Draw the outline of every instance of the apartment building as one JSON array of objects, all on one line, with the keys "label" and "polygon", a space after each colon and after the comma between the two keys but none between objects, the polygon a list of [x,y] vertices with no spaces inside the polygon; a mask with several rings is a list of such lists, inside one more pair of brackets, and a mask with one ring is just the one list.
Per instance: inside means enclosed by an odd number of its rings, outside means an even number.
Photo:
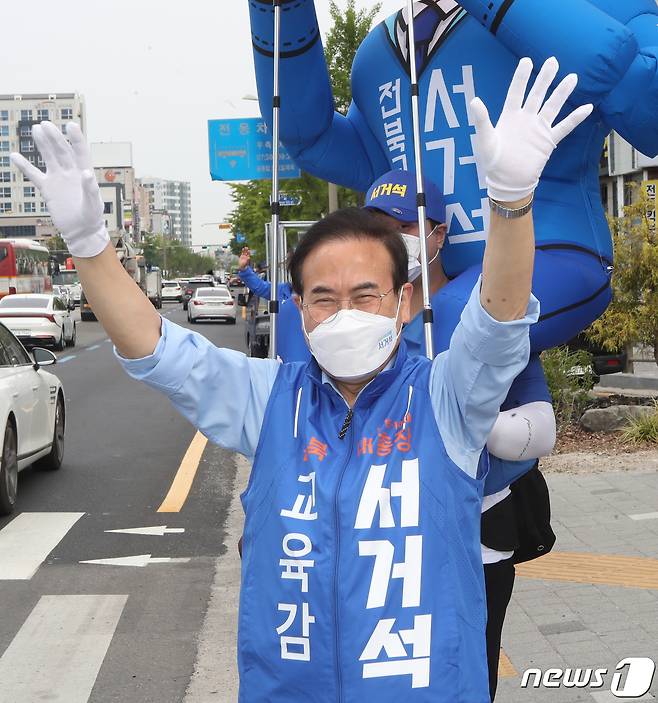
[{"label": "apartment building", "polygon": [[32,126],[47,119],[63,130],[66,123],[73,120],[79,123],[84,133],[86,128],[85,106],[83,97],[75,93],[44,94],[0,95],[0,237],[23,237],[37,239],[46,239],[57,232],[48,215],[47,209],[36,188],[11,164],[9,157],[10,152],[19,152],[38,168],[44,169],[45,165],[32,137]]}]

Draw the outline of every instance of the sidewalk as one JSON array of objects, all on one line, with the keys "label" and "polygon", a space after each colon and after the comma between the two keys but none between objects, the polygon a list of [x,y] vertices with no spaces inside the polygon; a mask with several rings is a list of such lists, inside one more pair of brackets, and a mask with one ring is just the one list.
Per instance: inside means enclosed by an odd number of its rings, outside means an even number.
[{"label": "sidewalk", "polygon": [[[658,699],[658,675],[654,676],[649,696],[634,699],[616,698],[610,692],[610,683],[618,662],[628,657],[648,657],[658,663],[658,471],[646,472],[614,472],[572,475],[547,474],[546,478],[551,492],[553,528],[557,536],[554,552],[542,558],[518,567],[516,583],[503,634],[502,646],[505,654],[497,699],[505,703],[568,703]],[[602,688],[520,688],[523,672],[532,666],[545,670],[551,668],[608,668]]]},{"label": "sidewalk", "polygon": [[[614,697],[610,691],[612,676],[620,660],[630,657],[648,657],[658,663],[658,470],[606,471],[602,473],[545,474],[551,493],[554,530],[558,538],[553,553],[518,567],[514,592],[502,638],[501,676],[496,703],[613,703],[619,701],[658,700],[658,672],[647,696],[630,699]],[[211,601],[199,639],[199,652],[194,675],[184,703],[234,703],[237,699],[236,640],[239,561],[235,545],[241,532],[242,513],[237,496],[245,485],[250,466],[238,456],[238,471],[228,528],[227,553],[218,559]],[[535,667],[541,669],[608,669],[602,688],[520,688],[524,670]]]}]

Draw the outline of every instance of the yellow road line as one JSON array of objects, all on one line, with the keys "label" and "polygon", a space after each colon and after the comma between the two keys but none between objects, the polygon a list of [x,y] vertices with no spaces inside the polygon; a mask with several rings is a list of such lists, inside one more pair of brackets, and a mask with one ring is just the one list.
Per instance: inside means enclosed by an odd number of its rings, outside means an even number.
[{"label": "yellow road line", "polygon": [[198,431],[193,439],[184,456],[167,495],[156,512],[179,512],[184,504],[187,498],[208,440]]},{"label": "yellow road line", "polygon": [[621,586],[648,589],[658,589],[658,560],[649,558],[605,555],[587,553],[551,552],[541,558],[515,566],[517,575],[526,578]]},{"label": "yellow road line", "polygon": [[518,672],[516,670],[508,657],[501,647],[498,669],[498,678],[512,678],[518,676]]}]

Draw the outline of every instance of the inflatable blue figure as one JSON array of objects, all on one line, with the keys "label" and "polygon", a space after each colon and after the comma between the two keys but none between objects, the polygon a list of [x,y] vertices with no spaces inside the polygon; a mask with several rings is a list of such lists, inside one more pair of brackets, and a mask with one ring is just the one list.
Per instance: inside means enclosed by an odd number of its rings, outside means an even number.
[{"label": "inflatable blue figure", "polygon": [[[481,264],[487,229],[488,206],[485,187],[474,156],[477,146],[469,103],[476,94],[484,100],[495,122],[501,110],[506,90],[520,57],[529,56],[537,69],[552,55],[560,62],[559,80],[571,71],[579,75],[579,85],[566,109],[591,101],[596,106],[592,115],[556,148],[536,191],[534,212],[537,246],[533,291],[543,305],[540,322],[532,327],[531,340],[535,352],[566,342],[605,311],[610,299],[609,277],[612,269],[612,244],[600,197],[598,171],[605,136],[613,129],[644,154],[658,154],[658,8],[654,0],[572,0],[561,2],[526,0],[421,0],[413,5],[420,100],[423,163],[426,174],[442,186],[447,205],[448,241],[441,259],[454,287],[468,287],[473,278],[458,275]],[[313,0],[282,0],[281,139],[299,166],[318,177],[363,191],[381,174],[393,168],[414,170],[406,8],[373,29],[358,50],[352,69],[353,102],[346,117],[335,111]],[[258,92],[264,116],[272,110],[273,13],[271,0],[249,0]]]}]

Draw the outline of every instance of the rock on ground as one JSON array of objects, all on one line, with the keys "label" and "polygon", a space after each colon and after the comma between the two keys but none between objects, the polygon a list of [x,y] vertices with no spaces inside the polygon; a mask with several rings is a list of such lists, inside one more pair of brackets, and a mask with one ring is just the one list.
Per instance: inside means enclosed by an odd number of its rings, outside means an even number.
[{"label": "rock on ground", "polygon": [[586,411],[581,418],[580,423],[582,427],[591,432],[612,432],[622,428],[628,424],[629,420],[639,418],[654,413],[656,409],[652,406],[628,405],[617,405],[606,408],[592,409]]}]

